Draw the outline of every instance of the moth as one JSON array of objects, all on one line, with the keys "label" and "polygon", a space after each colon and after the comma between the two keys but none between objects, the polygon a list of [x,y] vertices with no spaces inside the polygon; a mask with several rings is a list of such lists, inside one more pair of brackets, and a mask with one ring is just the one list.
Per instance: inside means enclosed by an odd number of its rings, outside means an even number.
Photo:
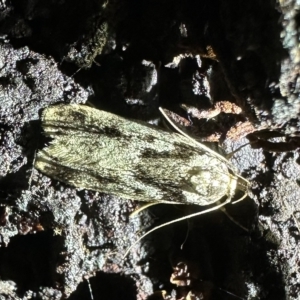
[{"label": "moth", "polygon": [[35,163],[36,168],[49,176],[73,186],[117,195],[123,198],[141,201],[178,204],[195,204],[203,206],[211,204],[225,198],[225,202],[231,202],[237,190],[247,193],[249,182],[237,174],[234,169],[226,159],[212,150],[182,133],[170,133],[144,122],[129,120],[113,114],[82,105],[58,105],[44,109],[42,116],[42,124],[45,134],[53,138],[49,146],[38,152]]},{"label": "moth", "polygon": [[[193,204],[204,206],[217,203],[211,210],[216,209],[232,201],[237,191],[241,191],[244,198],[247,194],[250,182],[238,175],[234,168],[224,157],[188,136],[167,118],[179,133],[171,133],[144,122],[129,120],[108,112],[81,105],[58,105],[44,109],[42,116],[42,125],[46,136],[53,138],[49,146],[38,152],[35,163],[36,168],[49,176],[73,186],[119,196],[123,198],[154,203]],[[188,217],[203,213],[199,212]],[[160,227],[151,230],[147,234]]]}]

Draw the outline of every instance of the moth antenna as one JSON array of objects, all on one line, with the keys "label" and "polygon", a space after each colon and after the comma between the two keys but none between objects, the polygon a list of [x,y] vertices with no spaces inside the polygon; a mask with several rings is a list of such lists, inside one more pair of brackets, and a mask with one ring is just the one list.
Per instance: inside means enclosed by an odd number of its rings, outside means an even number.
[{"label": "moth antenna", "polygon": [[187,216],[186,216],[164,223],[153,228],[144,234],[128,248],[123,256],[123,259],[125,259],[128,254],[133,247],[140,241],[145,237],[151,233],[161,228],[180,221],[197,216],[203,214],[216,210],[220,208],[225,205],[231,201],[231,198],[229,197],[222,203],[206,210],[191,214]]},{"label": "moth antenna", "polygon": [[231,165],[231,163],[225,158],[223,156],[212,150],[208,147],[198,142],[183,131],[169,118],[162,107],[159,107],[160,112],[161,112],[164,117],[173,127],[176,131],[186,137],[194,143],[205,151],[217,157],[228,165],[232,166]]},{"label": "moth antenna", "polygon": [[160,203],[151,202],[144,204],[140,207],[135,210],[130,214],[130,218],[135,216],[139,213],[145,209],[147,209],[147,208],[158,204],[162,204]]}]

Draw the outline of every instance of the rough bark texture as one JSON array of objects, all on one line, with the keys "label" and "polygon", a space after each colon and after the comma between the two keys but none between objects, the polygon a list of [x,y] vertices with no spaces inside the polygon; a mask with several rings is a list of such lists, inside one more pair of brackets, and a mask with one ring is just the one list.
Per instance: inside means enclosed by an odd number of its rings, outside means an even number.
[{"label": "rough bark texture", "polygon": [[[265,0],[243,1],[232,0],[176,1],[167,0],[57,1],[12,0],[0,2],[0,290],[0,299],[88,299],[92,292],[94,299],[165,299],[167,294],[173,299],[235,299],[228,291],[244,299],[298,299],[300,293],[299,246],[300,241],[299,166],[300,125],[299,72],[299,3],[294,0]],[[228,153],[251,140],[250,144],[234,154],[232,160],[243,176],[251,182],[251,193],[243,202],[227,207],[227,213],[249,231],[244,231],[221,212],[216,212],[170,226],[153,233],[136,246],[124,261],[122,255],[137,238],[150,227],[195,211],[199,207],[157,205],[131,219],[128,215],[138,206],[136,202],[84,190],[80,191],[42,175],[32,167],[36,151],[49,142],[43,135],[39,121],[41,109],[57,103],[86,103],[122,116],[156,123],[160,105],[178,114],[177,118],[192,135],[210,140],[218,138]],[[221,113],[210,119],[196,118],[223,106],[217,103],[225,100],[240,106],[242,113]],[[184,104],[195,113],[187,114],[180,104]],[[164,289],[166,293],[154,293]]]}]

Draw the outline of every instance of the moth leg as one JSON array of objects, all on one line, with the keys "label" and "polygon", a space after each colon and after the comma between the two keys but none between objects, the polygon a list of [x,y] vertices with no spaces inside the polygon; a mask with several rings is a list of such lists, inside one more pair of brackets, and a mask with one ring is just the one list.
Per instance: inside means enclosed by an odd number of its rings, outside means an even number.
[{"label": "moth leg", "polygon": [[220,210],[235,224],[242,229],[247,232],[249,232],[249,230],[245,227],[242,225],[231,216],[224,207],[221,207]]},{"label": "moth leg", "polygon": [[247,197],[248,193],[246,191],[243,196],[237,200],[231,203],[234,204],[235,204],[243,200]]},{"label": "moth leg", "polygon": [[247,143],[243,145],[242,145],[233,151],[229,153],[226,154],[225,157],[228,161],[229,160],[233,157],[233,155],[239,151],[244,147],[251,144],[252,143]]},{"label": "moth leg", "polygon": [[138,208],[130,214],[130,218],[135,216],[143,210],[154,205],[160,204],[162,203],[156,202],[151,202],[144,204],[140,207]]},{"label": "moth leg", "polygon": [[[221,209],[220,210],[235,224],[242,229],[247,232],[249,232],[249,230],[245,227],[242,225],[237,221],[229,214],[224,206],[223,206],[219,208]],[[231,203],[232,204],[234,204],[243,200],[248,194],[245,192],[243,196],[239,199]],[[227,203],[231,202],[231,197],[228,197],[225,202],[226,203],[227,201]],[[221,201],[218,201],[218,205],[220,202]]]},{"label": "moth leg", "polygon": [[219,209],[231,201],[231,197],[228,197],[225,201],[214,206],[199,212],[194,213],[168,222],[162,224],[155,227],[148,231],[140,237],[128,248],[123,256],[123,259],[125,259],[128,254],[133,247],[140,241],[145,237],[154,231],[155,231],[165,226],[190,218],[213,211]]}]

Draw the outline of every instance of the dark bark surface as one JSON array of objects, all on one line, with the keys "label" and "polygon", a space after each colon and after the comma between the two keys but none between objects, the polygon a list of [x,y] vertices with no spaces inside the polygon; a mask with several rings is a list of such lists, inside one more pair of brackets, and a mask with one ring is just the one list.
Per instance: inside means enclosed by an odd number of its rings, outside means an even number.
[{"label": "dark bark surface", "polygon": [[[174,1],[115,1],[29,1],[12,0],[0,2],[0,278],[0,299],[92,299],[121,299],[298,299],[300,292],[300,260],[299,148],[300,143],[299,102],[299,8],[296,1],[238,1],[234,0]],[[176,118],[192,135],[210,141],[220,140],[227,153],[248,142],[252,142],[230,158],[242,175],[251,182],[251,191],[244,201],[226,207],[227,214],[249,231],[244,230],[220,211],[211,213],[166,227],[153,233],[136,245],[124,260],[121,256],[139,236],[153,226],[195,212],[200,207],[161,205],[152,207],[133,218],[128,217],[139,203],[85,190],[80,191],[45,176],[32,167],[36,151],[49,142],[43,135],[39,118],[43,108],[59,103],[87,103],[125,117],[154,122],[159,119],[158,107],[162,106],[177,114]],[[220,100],[240,106],[242,113],[221,113],[209,119],[196,117],[205,112],[209,115],[221,106]],[[190,109],[188,114],[182,107],[181,103]]]}]

